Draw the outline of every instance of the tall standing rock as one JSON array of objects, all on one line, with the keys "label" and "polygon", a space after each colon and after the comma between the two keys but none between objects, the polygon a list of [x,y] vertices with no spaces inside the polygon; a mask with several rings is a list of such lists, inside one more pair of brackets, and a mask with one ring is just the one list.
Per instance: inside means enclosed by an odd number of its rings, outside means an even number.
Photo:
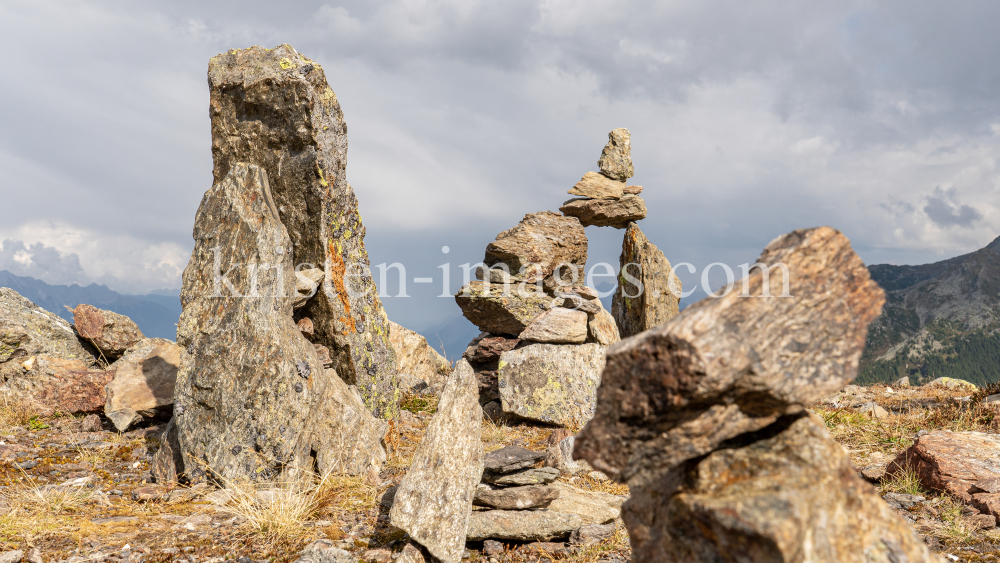
[{"label": "tall standing rock", "polygon": [[457,563],[462,560],[476,488],[483,474],[484,462],[483,444],[480,435],[483,413],[478,401],[478,384],[476,375],[469,363],[463,359],[458,362],[454,371],[447,381],[437,410],[415,454],[410,468],[397,489],[390,513],[390,520],[393,525],[404,530],[443,563]]},{"label": "tall standing rock", "polygon": [[[761,297],[765,278],[760,266],[743,280],[751,297],[742,297],[739,284],[721,298],[707,298],[691,306],[668,322],[611,347],[598,391],[595,417],[578,436],[574,456],[588,460],[595,468],[633,486],[645,484],[676,468],[682,462],[708,453],[727,440],[744,433],[756,431],[835,392],[854,378],[869,324],[879,313],[885,297],[844,235],[829,227],[790,232],[770,242],[757,261],[768,268],[767,285],[770,297]],[[787,282],[790,297],[782,297]]]},{"label": "tall standing rock", "polygon": [[270,480],[290,472],[318,470],[359,474],[380,466],[386,456],[381,444],[387,425],[370,414],[360,400],[332,370],[325,369],[313,345],[303,335],[293,319],[294,284],[293,247],[269,188],[266,173],[258,166],[235,163],[226,177],[206,192],[196,216],[194,231],[195,247],[183,277],[181,300],[184,306],[178,329],[178,344],[183,349],[175,389],[174,413],[184,470],[191,480],[200,481],[208,475],[220,481]]},{"label": "tall standing rock", "polygon": [[365,230],[358,208],[358,201],[346,177],[347,130],[337,97],[328,85],[323,68],[285,44],[269,50],[258,46],[230,51],[210,59],[208,75],[211,98],[212,145],[215,183],[221,182],[236,162],[255,164],[266,170],[276,208],[291,240],[292,261],[296,267],[325,269],[321,288],[297,314],[311,319],[316,330],[312,341],[329,349],[335,370],[347,383],[357,385],[367,407],[378,416],[391,417],[396,409],[396,361],[389,339],[389,324],[369,269],[369,260],[364,243]]},{"label": "tall standing rock", "polygon": [[648,240],[635,223],[630,223],[625,233],[620,261],[619,284],[612,302],[612,313],[618,326],[621,338],[625,338],[663,324],[678,314],[681,283],[672,270],[670,263],[662,252]]}]

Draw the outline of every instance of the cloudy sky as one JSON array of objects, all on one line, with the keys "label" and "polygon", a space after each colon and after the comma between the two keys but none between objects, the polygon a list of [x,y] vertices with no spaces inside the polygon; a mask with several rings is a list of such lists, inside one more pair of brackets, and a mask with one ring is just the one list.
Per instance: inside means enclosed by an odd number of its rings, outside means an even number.
[{"label": "cloudy sky", "polygon": [[[630,128],[637,183],[643,185],[650,216],[639,225],[673,262],[741,264],[754,258],[769,240],[792,229],[827,224],[843,230],[866,262],[925,263],[978,249],[1000,234],[1000,67],[994,59],[1000,50],[1000,4],[993,2],[847,2],[504,1],[297,2],[150,0],[69,2],[5,0],[0,3],[0,44],[7,55],[0,79],[0,268],[54,283],[102,283],[125,293],[177,287],[189,254],[194,213],[212,178],[206,70],[209,58],[230,48],[287,43],[322,64],[344,110],[350,133],[348,177],[361,202],[372,263],[404,261],[411,277],[439,275],[437,265],[481,260],[485,244],[528,212],[557,208],[572,185],[595,165],[610,128]],[[386,299],[390,315],[419,328],[458,312],[452,299],[434,299],[440,284],[421,299]],[[588,227],[591,262],[617,262],[622,232]],[[698,273],[682,278],[687,289],[700,282]]]}]

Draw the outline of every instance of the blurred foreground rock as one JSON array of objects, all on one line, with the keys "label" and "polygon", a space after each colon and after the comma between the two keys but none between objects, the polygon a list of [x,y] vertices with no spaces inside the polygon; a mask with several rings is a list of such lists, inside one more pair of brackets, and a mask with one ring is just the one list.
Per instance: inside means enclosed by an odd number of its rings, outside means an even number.
[{"label": "blurred foreground rock", "polygon": [[[931,561],[931,554],[912,528],[889,508],[855,472],[847,455],[819,423],[807,417],[804,407],[840,389],[855,377],[869,322],[878,314],[885,297],[841,233],[825,227],[793,232],[771,241],[758,260],[758,266],[745,281],[750,295],[759,297],[766,286],[772,298],[742,298],[738,287],[719,299],[709,298],[691,306],[665,324],[623,341],[610,350],[598,394],[597,413],[576,439],[574,455],[632,488],[632,498],[623,508],[636,562],[728,560],[737,552],[747,561]],[[792,297],[781,297],[786,282]]]}]

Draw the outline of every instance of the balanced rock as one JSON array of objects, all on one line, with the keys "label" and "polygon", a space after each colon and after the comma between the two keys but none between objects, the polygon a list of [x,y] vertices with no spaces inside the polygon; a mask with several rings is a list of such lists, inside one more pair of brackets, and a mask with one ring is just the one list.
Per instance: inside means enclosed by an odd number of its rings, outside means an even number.
[{"label": "balanced rock", "polygon": [[533,281],[551,276],[559,268],[559,278],[572,283],[582,279],[582,272],[587,260],[587,240],[584,229],[578,220],[548,211],[525,215],[518,225],[497,235],[496,239],[487,246],[484,263],[488,267],[504,264],[511,274],[517,274],[522,280]]},{"label": "balanced rock", "polygon": [[523,418],[561,426],[579,428],[593,416],[598,385],[604,368],[606,347],[599,344],[591,343],[577,346],[546,344],[534,344],[503,353],[499,365],[499,390],[504,412]]},{"label": "balanced rock", "polygon": [[490,473],[483,473],[482,478],[483,482],[503,486],[541,485],[550,483],[556,480],[559,476],[560,472],[553,468],[543,467],[541,468],[532,468],[519,470],[502,474]]},{"label": "balanced rock", "polygon": [[94,356],[83,347],[70,323],[54,314],[43,309],[22,296],[12,289],[0,287],[0,364],[13,360],[24,362],[33,356],[44,355],[55,359],[79,361],[90,367],[95,361]]},{"label": "balanced rock", "polygon": [[430,346],[425,337],[396,323],[390,321],[389,326],[390,331],[389,340],[394,350],[399,371],[422,379],[432,386],[443,383],[452,370],[450,362]]},{"label": "balanced rock", "polygon": [[521,510],[546,507],[560,495],[559,489],[546,485],[530,485],[526,486],[493,488],[481,483],[476,490],[473,504],[503,510]]},{"label": "balanced rock", "polygon": [[113,361],[125,354],[126,350],[146,339],[138,327],[129,317],[110,311],[102,310],[87,304],[80,304],[73,310],[74,324],[79,337],[91,343],[108,362]]},{"label": "balanced rock", "polygon": [[[293,319],[294,284],[293,247],[270,190],[266,172],[259,166],[235,163],[227,176],[206,193],[196,215],[194,231],[195,247],[183,277],[178,343],[183,349],[176,382],[174,412],[184,467],[191,481],[204,481],[208,471],[214,478],[232,482],[272,480],[284,472],[335,471],[358,475],[380,467],[386,456],[381,443],[388,425],[372,416],[359,396],[331,369],[325,369],[313,345],[303,335]],[[220,290],[220,271],[225,273],[229,290]],[[253,263],[257,268],[237,268],[236,263]]]},{"label": "balanced rock", "polygon": [[663,252],[650,242],[635,223],[630,223],[625,231],[622,252],[620,256],[620,282],[612,302],[612,314],[617,323],[622,339],[634,335],[665,323],[678,314],[682,284],[673,271]]},{"label": "balanced rock", "polygon": [[474,372],[466,360],[460,360],[445,385],[436,413],[415,453],[411,466],[397,489],[390,513],[391,524],[402,529],[443,563],[457,563],[462,560],[475,492],[483,472],[483,447],[480,434],[484,414],[478,402],[477,383]]},{"label": "balanced rock", "polygon": [[547,310],[552,298],[531,285],[526,288],[493,284],[483,281],[472,281],[461,289],[455,296],[456,301],[466,318],[480,329],[491,334],[516,336],[526,329],[536,318]]},{"label": "balanced rock", "polygon": [[114,378],[106,387],[107,397],[104,412],[121,433],[133,425],[143,421],[169,417],[172,410],[175,383],[180,362],[181,348],[172,342],[162,339],[146,339],[133,348],[110,367],[114,370]]},{"label": "balanced rock", "polygon": [[[772,297],[744,298],[736,287],[720,298],[707,298],[691,306],[666,323],[623,341],[610,349],[601,380],[595,417],[577,437],[574,455],[587,460],[594,468],[633,487],[656,481],[687,460],[710,453],[722,443],[741,434],[757,431],[835,392],[854,378],[869,324],[879,313],[885,297],[844,235],[829,227],[796,231],[779,237],[766,247],[745,283],[750,296],[760,296],[765,282]],[[781,297],[785,283],[790,297]]]},{"label": "balanced rock", "polygon": [[[215,184],[221,183],[237,162],[255,164],[266,171],[279,221],[283,224],[290,239],[291,260],[298,270],[320,269],[324,275],[315,296],[300,304],[298,316],[311,318],[316,331],[312,341],[328,348],[337,374],[346,382],[357,387],[367,408],[378,416],[392,417],[396,410],[396,362],[389,340],[389,325],[373,280],[364,243],[365,230],[358,208],[358,201],[346,177],[347,129],[338,99],[329,86],[322,67],[285,44],[269,50],[258,46],[226,52],[211,59],[208,72],[211,104],[212,146]],[[295,286],[300,277],[289,272],[288,279],[292,285],[286,294],[300,298]],[[320,277],[304,274],[311,284]]]},{"label": "balanced rock", "polygon": [[624,505],[622,516],[630,532],[633,563],[648,563],[668,561],[728,561],[734,553],[744,554],[746,561],[928,562],[936,560],[911,526],[880,498],[873,487],[856,475],[848,455],[829,435],[821,422],[802,415],[785,417],[792,421],[776,425],[773,431],[745,439],[754,441],[745,446],[720,449],[688,467],[666,474],[661,480],[634,491],[630,500]]},{"label": "balanced rock", "polygon": [[624,193],[625,187],[624,182],[611,179],[601,174],[593,172],[587,172],[577,184],[567,192],[570,194],[593,199],[607,199],[616,200],[621,198]]},{"label": "balanced rock", "polygon": [[499,539],[529,541],[545,541],[567,538],[570,533],[583,525],[583,521],[579,515],[559,512],[546,509],[537,510],[493,510],[473,512],[469,522],[467,536],[468,541],[480,541],[488,539]]},{"label": "balanced rock", "polygon": [[628,129],[622,128],[616,128],[609,133],[609,140],[603,151],[598,163],[601,173],[606,177],[623,182],[634,175],[634,170],[631,158],[630,139],[630,133]]},{"label": "balanced rock", "polygon": [[573,343],[582,344],[587,340],[588,332],[588,316],[586,312],[559,307],[543,312],[517,337],[521,340],[543,343]]},{"label": "balanced rock", "polygon": [[620,332],[614,316],[602,307],[597,313],[588,315],[588,337],[587,342],[591,342],[599,344],[603,346],[609,346],[621,340]]},{"label": "balanced rock", "polygon": [[911,470],[918,476],[923,486],[929,490],[949,493],[967,503],[971,500],[973,494],[984,490],[977,483],[1000,478],[1000,458],[996,455],[1000,448],[1000,439],[997,435],[977,432],[955,432],[944,430],[935,430],[917,438],[912,446],[903,452],[887,467],[886,474],[890,476],[906,470]]},{"label": "balanced rock", "polygon": [[545,454],[514,445],[510,445],[488,453],[484,457],[484,471],[489,473],[500,474],[508,473],[530,467],[545,458]]},{"label": "balanced rock", "polygon": [[579,198],[568,200],[559,209],[565,216],[577,218],[583,227],[592,226],[608,226],[621,229],[626,228],[630,222],[641,220],[647,216],[647,210],[644,201],[640,195],[623,195],[619,200],[606,200]]}]

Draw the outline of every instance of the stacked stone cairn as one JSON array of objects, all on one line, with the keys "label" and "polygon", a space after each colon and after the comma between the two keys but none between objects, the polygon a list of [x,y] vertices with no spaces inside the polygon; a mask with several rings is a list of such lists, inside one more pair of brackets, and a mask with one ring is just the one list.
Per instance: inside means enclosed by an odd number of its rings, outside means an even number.
[{"label": "stacked stone cairn", "polygon": [[587,257],[587,239],[579,219],[550,212],[527,214],[517,226],[501,233],[488,245],[482,266],[477,271],[478,279],[465,285],[455,297],[464,315],[484,332],[471,342],[464,356],[476,372],[480,387],[480,401],[487,416],[494,418],[507,416],[578,429],[592,417],[596,391],[607,347],[620,339],[614,320],[601,304],[596,291],[580,283]]}]

